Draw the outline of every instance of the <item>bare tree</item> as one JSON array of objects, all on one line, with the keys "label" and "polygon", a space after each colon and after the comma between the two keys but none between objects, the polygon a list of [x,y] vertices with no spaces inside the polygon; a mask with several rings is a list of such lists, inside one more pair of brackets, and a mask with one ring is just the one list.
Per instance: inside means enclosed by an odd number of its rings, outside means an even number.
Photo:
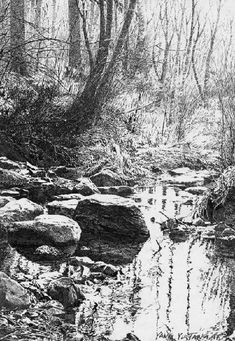
[{"label": "bare tree", "polygon": [[11,67],[12,71],[16,72],[22,75],[27,75],[27,68],[25,56],[25,31],[24,8],[24,0],[11,0],[10,3],[10,43],[11,63]]},{"label": "bare tree", "polygon": [[68,0],[69,2],[69,35],[70,39],[69,50],[69,67],[73,68],[77,68],[80,66],[81,62],[81,38],[80,21],[81,17],[80,16],[78,8],[79,4],[79,0]]},{"label": "bare tree", "polygon": [[[72,106],[68,112],[69,117],[77,118],[77,129],[83,129],[91,124],[99,116],[102,106],[105,102],[109,93],[115,70],[119,57],[122,52],[126,36],[132,21],[137,0],[130,0],[128,9],[126,13],[122,28],[111,56],[110,55],[110,43],[112,39],[112,34],[114,2],[111,0],[105,4],[104,0],[99,0],[100,18],[100,23],[99,46],[95,59],[93,56],[93,67],[91,68],[89,76],[83,91],[81,95],[78,94],[74,101]],[[84,21],[83,13],[80,11],[83,21]],[[85,41],[87,37],[84,35]]]},{"label": "bare tree", "polygon": [[204,96],[206,96],[208,95],[209,85],[210,75],[211,61],[214,50],[215,41],[219,23],[221,10],[221,4],[222,0],[219,0],[219,4],[217,10],[217,14],[216,21],[213,25],[211,29],[211,33],[210,37],[209,48],[206,59],[205,71],[204,78]]}]

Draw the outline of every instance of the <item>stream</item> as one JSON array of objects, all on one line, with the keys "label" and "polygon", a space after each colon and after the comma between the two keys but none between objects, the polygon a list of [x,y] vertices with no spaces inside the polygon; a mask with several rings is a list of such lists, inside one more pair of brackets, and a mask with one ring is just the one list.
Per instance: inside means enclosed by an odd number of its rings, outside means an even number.
[{"label": "stream", "polygon": [[[84,340],[98,340],[98,336],[102,335],[110,340],[121,340],[129,333],[133,333],[142,341],[173,340],[196,340],[201,339],[226,340],[225,336],[233,333],[235,317],[235,263],[233,259],[220,257],[215,253],[213,241],[209,240],[202,240],[198,234],[192,234],[183,240],[170,238],[168,234],[161,231],[160,224],[167,217],[172,218],[176,216],[190,214],[193,207],[186,202],[194,200],[194,196],[178,188],[160,185],[153,187],[141,187],[133,197],[137,204],[142,210],[149,228],[151,237],[143,246],[141,251],[132,263],[123,267],[117,279],[109,279],[103,282],[97,282],[95,286],[84,285],[83,289],[86,299],[73,316],[73,320],[79,333],[84,334]],[[32,276],[41,272],[47,272],[53,270],[49,267],[30,262],[15,252],[8,253],[8,248],[5,246],[0,248],[0,269],[14,276],[15,271],[27,273]]]}]

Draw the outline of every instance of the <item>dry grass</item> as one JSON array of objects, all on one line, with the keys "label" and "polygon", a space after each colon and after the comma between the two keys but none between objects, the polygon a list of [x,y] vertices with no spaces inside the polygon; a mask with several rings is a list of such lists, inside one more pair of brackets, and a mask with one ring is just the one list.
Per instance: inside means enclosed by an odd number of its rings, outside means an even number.
[{"label": "dry grass", "polygon": [[215,183],[214,188],[211,189],[205,192],[203,196],[198,202],[195,209],[195,214],[203,218],[213,218],[213,213],[219,206],[223,206],[235,185],[235,166],[231,166],[224,170],[224,171]]}]

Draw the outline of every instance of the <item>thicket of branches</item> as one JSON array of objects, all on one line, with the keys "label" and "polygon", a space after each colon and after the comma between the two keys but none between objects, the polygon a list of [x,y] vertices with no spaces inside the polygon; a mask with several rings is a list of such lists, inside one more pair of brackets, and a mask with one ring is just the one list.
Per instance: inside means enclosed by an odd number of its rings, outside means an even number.
[{"label": "thicket of branches", "polygon": [[[37,147],[50,154],[48,150],[61,150],[60,146],[73,148],[79,146],[79,141],[84,141],[81,134],[88,129],[92,129],[94,140],[100,139],[102,145],[105,134],[117,143],[147,144],[155,146],[161,143],[184,141],[187,125],[198,112],[205,116],[215,109],[220,113],[218,131],[219,148],[225,165],[233,163],[234,149],[234,94],[233,21],[225,18],[223,0],[218,0],[207,11],[203,10],[199,0],[186,1],[162,0],[54,0],[49,3],[45,0],[1,0],[0,5],[1,9],[0,26],[0,131],[15,141],[31,148],[30,154],[34,154]],[[106,131],[101,132],[105,122]]]}]

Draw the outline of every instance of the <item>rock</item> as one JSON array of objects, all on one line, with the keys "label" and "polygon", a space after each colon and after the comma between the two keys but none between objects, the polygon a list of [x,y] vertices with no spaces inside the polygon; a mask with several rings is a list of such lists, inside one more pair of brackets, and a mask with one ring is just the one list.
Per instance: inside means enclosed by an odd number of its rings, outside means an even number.
[{"label": "rock", "polygon": [[134,189],[132,187],[128,186],[113,186],[109,187],[98,187],[99,190],[101,194],[109,194],[113,195],[127,196],[133,194],[134,194]]},{"label": "rock", "polygon": [[227,227],[222,231],[221,236],[222,237],[231,237],[229,236],[235,237],[235,231],[234,229],[230,227]]},{"label": "rock", "polygon": [[215,227],[213,224],[212,226],[207,226],[202,228],[204,229],[201,231],[201,238],[203,239],[210,240],[214,240],[215,238]]},{"label": "rock", "polygon": [[4,207],[6,204],[13,200],[16,200],[14,198],[7,196],[0,196],[0,208]]},{"label": "rock", "polygon": [[137,254],[140,249],[140,244],[145,242],[149,236],[149,232],[142,214],[140,210],[132,199],[128,199],[113,195],[108,195],[96,194],[78,202],[77,207],[75,211],[74,218],[79,224],[82,230],[82,236],[79,245],[88,247],[86,250],[77,250],[76,254],[82,256],[87,256],[97,260],[102,260],[108,263],[118,264],[128,262]]},{"label": "rock", "polygon": [[19,163],[11,160],[6,157],[0,157],[0,168],[8,170],[20,170],[21,168]]},{"label": "rock", "polygon": [[112,277],[116,277],[118,273],[119,269],[119,268],[113,265],[104,263],[105,262],[96,262],[90,266],[90,271],[93,272],[100,272],[108,276]]},{"label": "rock", "polygon": [[[50,259],[52,255],[59,256],[62,254],[66,256],[72,255],[75,251],[80,237],[81,231],[78,224],[70,218],[59,215],[41,215],[34,220],[12,223],[8,233],[8,239],[10,244],[14,247],[19,248],[21,253],[27,253],[30,251],[31,256],[35,251],[39,256],[41,251],[45,258],[47,251]],[[37,250],[38,247],[44,246],[47,245],[55,249],[46,249]],[[57,255],[56,248],[59,252]]]},{"label": "rock", "polygon": [[76,187],[76,193],[78,193],[84,196],[88,196],[96,193],[100,193],[99,189],[96,186],[92,181],[86,178],[81,178],[80,180],[79,178],[79,183]]},{"label": "rock", "polygon": [[0,188],[6,189],[9,188],[17,186],[22,187],[26,185],[27,185],[28,181],[29,181],[28,178],[16,172],[17,171],[8,170],[0,168]]},{"label": "rock", "polygon": [[31,200],[38,202],[42,202],[51,201],[56,196],[68,194],[73,194],[75,193],[87,196],[95,193],[99,193],[99,191],[93,183],[87,179],[71,180],[57,177],[49,181],[42,181],[40,178],[38,182],[36,179],[30,183],[29,188],[30,196]]},{"label": "rock", "polygon": [[204,186],[198,186],[194,187],[189,187],[185,189],[185,191],[194,195],[202,195],[208,188]]},{"label": "rock", "polygon": [[0,308],[5,307],[12,309],[19,308],[21,309],[26,308],[30,305],[30,297],[25,289],[18,283],[14,280],[7,276],[4,272],[0,272]]},{"label": "rock", "polygon": [[24,220],[33,219],[37,216],[43,213],[43,207],[37,204],[36,204],[25,198],[21,198],[23,199],[16,200],[12,200],[5,205],[5,206],[0,209],[0,222],[2,223],[6,223],[16,221],[20,221]]},{"label": "rock", "polygon": [[37,169],[30,169],[29,173],[32,177],[36,177],[45,178],[46,176],[46,171],[43,169],[39,168]]},{"label": "rock", "polygon": [[74,199],[78,201],[79,200],[83,199],[84,197],[83,195],[76,193],[70,193],[72,194],[67,194],[55,196],[54,197],[53,199],[57,201],[71,200]]},{"label": "rock", "polygon": [[123,179],[118,175],[110,170],[106,169],[90,177],[91,181],[98,187],[117,186],[125,185],[126,183],[124,179]]},{"label": "rock", "polygon": [[59,166],[57,167],[49,169],[54,172],[57,176],[62,177],[68,179],[74,180],[78,179],[81,175],[81,173],[78,168],[73,167]]},{"label": "rock", "polygon": [[48,213],[51,214],[64,215],[71,218],[73,217],[74,213],[78,203],[78,200],[74,199],[70,199],[72,200],[54,201],[47,204]]},{"label": "rock", "polygon": [[94,264],[94,260],[93,262],[89,257],[71,257],[69,260],[69,265],[76,266],[74,267],[78,266],[82,266],[81,265],[88,267],[90,267]]},{"label": "rock", "polygon": [[48,288],[49,285],[52,280],[55,280],[62,277],[61,273],[57,271],[53,271],[51,272],[47,272],[40,274],[39,273],[38,279],[35,280],[36,283],[40,288],[44,290]]},{"label": "rock", "polygon": [[121,341],[140,341],[140,339],[133,334],[132,333],[128,333],[124,339]]},{"label": "rock", "polygon": [[184,175],[190,173],[191,171],[191,169],[187,167],[180,167],[182,168],[177,168],[172,170],[168,170],[168,173],[172,176],[180,175]]},{"label": "rock", "polygon": [[56,195],[56,187],[53,182],[47,181],[40,179],[36,178],[34,179],[32,178],[28,185],[27,190],[28,188],[29,194],[29,198],[33,201],[39,203],[44,203],[48,201],[52,200],[53,196]]},{"label": "rock", "polygon": [[15,189],[7,189],[9,190],[4,190],[0,191],[0,195],[2,196],[6,196],[11,197],[16,199],[20,199],[20,191]]},{"label": "rock", "polygon": [[33,251],[33,256],[34,256],[38,259],[46,261],[54,260],[64,256],[63,252],[57,248],[52,246],[44,245],[41,246],[36,248],[34,252]]},{"label": "rock", "polygon": [[206,225],[204,220],[203,219],[199,217],[200,218],[197,218],[193,219],[192,224],[195,226],[205,226]]},{"label": "rock", "polygon": [[49,285],[48,289],[48,293],[53,299],[57,300],[61,303],[62,303],[65,308],[77,306],[82,302],[85,298],[80,289],[74,282],[73,280],[67,277],[63,277],[52,281]]},{"label": "rock", "polygon": [[95,236],[95,235],[108,240],[122,240],[143,242],[147,240],[149,236],[149,232],[142,214],[139,208],[135,204],[135,202],[131,199],[124,198],[113,195],[103,195],[95,194],[86,199],[80,200],[78,203],[74,216],[75,220],[79,222],[84,235],[91,236]]}]

